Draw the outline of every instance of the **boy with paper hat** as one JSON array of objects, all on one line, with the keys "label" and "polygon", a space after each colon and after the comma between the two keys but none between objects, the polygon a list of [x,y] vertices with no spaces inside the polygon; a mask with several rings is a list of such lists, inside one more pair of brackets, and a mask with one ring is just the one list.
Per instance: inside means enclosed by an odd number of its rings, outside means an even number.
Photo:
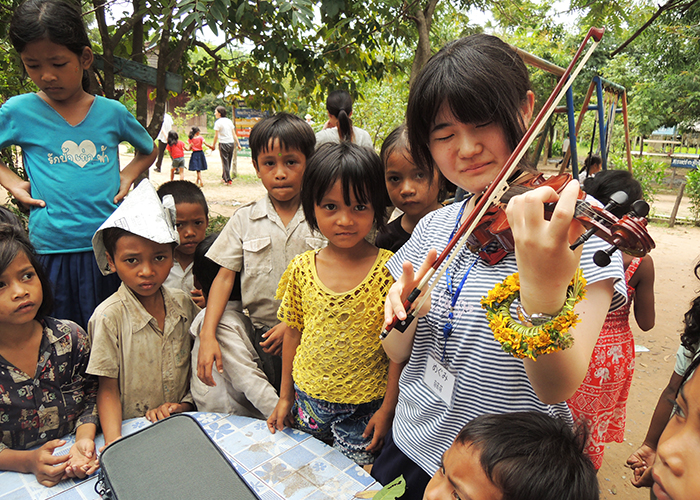
[{"label": "boy with paper hat", "polygon": [[172,267],[173,250],[180,240],[173,224],[175,217],[172,197],[166,197],[162,204],[150,182],[144,179],[96,232],[92,241],[96,259],[104,275],[115,271],[122,281],[119,290],[97,307],[88,324],[92,347],[87,373],[99,376],[97,404],[106,445],[121,437],[121,423],[123,419],[145,416],[151,421],[161,420],[171,414],[195,409],[189,389],[191,338],[188,332],[190,324],[198,309],[189,296],[180,290],[170,289],[162,286]]}]

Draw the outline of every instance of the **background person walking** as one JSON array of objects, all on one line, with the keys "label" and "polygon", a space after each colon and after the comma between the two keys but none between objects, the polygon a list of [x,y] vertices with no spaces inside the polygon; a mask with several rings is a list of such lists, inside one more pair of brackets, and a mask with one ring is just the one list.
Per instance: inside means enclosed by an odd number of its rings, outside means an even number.
[{"label": "background person walking", "polygon": [[215,149],[218,141],[220,154],[222,165],[222,181],[228,185],[232,184],[232,178],[237,177],[237,151],[241,149],[240,144],[235,134],[235,128],[233,123],[230,119],[226,117],[226,109],[222,106],[218,106],[215,110],[215,116],[217,119],[214,125],[215,135],[211,148]]}]

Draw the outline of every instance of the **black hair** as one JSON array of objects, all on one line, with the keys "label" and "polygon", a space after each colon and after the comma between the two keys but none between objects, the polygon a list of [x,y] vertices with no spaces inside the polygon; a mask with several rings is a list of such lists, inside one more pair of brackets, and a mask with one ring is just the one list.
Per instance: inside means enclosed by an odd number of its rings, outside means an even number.
[{"label": "black hair", "polygon": [[24,228],[20,220],[15,213],[8,209],[0,205],[0,223],[5,224],[10,224],[18,228],[19,230],[24,231]]},{"label": "black hair", "polygon": [[174,146],[178,143],[179,139],[177,132],[173,131],[169,131],[168,134],[167,139],[167,143],[170,147]]},{"label": "black hair", "polygon": [[217,106],[215,109],[215,111],[219,113],[220,117],[226,117],[227,115],[227,111],[225,107],[221,106]]},{"label": "black hair", "polygon": [[35,270],[37,278],[41,281],[43,298],[37,312],[36,319],[46,316],[52,311],[54,302],[51,284],[42,265],[36,256],[34,248],[25,232],[20,225],[12,223],[0,223],[0,274],[4,273],[20,252],[24,253]]},{"label": "black hair", "polygon": [[188,135],[189,139],[193,139],[196,135],[196,134],[200,132],[200,128],[195,126],[193,126],[190,131]]},{"label": "black hair", "polygon": [[607,170],[601,172],[593,177],[587,177],[584,182],[583,188],[586,193],[592,196],[605,205],[610,201],[610,197],[615,193],[621,191],[625,192],[628,196],[627,202],[621,205],[614,207],[609,211],[619,218],[629,213],[634,202],[643,198],[643,191],[640,183],[633,176],[628,170]]},{"label": "black hair", "polygon": [[282,112],[265,118],[255,124],[250,133],[249,142],[253,161],[257,170],[257,159],[260,154],[269,151],[275,139],[279,141],[280,148],[287,150],[297,150],[303,154],[307,160],[313,155],[316,142],[316,138],[312,128],[306,121],[297,116]]},{"label": "black hair", "polygon": [[182,203],[198,204],[203,208],[205,216],[208,218],[209,212],[207,202],[203,192],[197,185],[189,181],[181,180],[175,180],[164,183],[158,188],[157,193],[161,201],[165,195],[171,194],[176,205]]},{"label": "black hair", "polygon": [[584,161],[583,167],[581,168],[580,173],[586,173],[590,171],[590,167],[595,164],[602,165],[602,158],[598,155],[588,155]]},{"label": "black hair", "polygon": [[[69,50],[82,58],[85,47],[92,48],[82,17],[82,12],[78,3],[61,0],[27,0],[17,7],[11,21],[9,34],[11,42],[17,52],[21,54],[29,43],[46,39],[58,45],[64,46]],[[83,70],[82,87],[87,93],[90,89],[90,80],[87,70]]]},{"label": "black hair", "polygon": [[351,117],[353,101],[352,98],[348,92],[344,90],[335,90],[328,95],[326,103],[326,108],[329,114],[338,119],[338,130],[341,141],[351,141],[354,135]]},{"label": "black hair", "polygon": [[502,491],[504,500],[598,500],[599,488],[595,470],[589,458],[583,454],[585,433],[575,433],[565,421],[553,418],[541,412],[530,411],[491,415],[482,415],[469,422],[460,432],[454,442],[467,446],[474,446],[480,451],[480,463],[487,477]]},{"label": "black hair", "polygon": [[[507,144],[511,151],[515,149],[527,130],[520,108],[526,101],[531,87],[527,68],[518,54],[506,43],[493,35],[477,34],[448,43],[428,61],[411,87],[406,115],[409,141],[415,162],[426,166],[431,172],[435,166],[429,149],[429,137],[436,118],[443,105],[448,106],[455,118],[464,124],[482,124],[493,122],[503,130]],[[521,168],[528,168],[523,160]]]},{"label": "black hair", "polygon": [[[698,349],[698,344],[700,344],[700,295],[691,302],[690,309],[684,314],[684,330],[681,336],[681,342],[684,347],[694,355]],[[694,272],[696,277],[700,279],[700,263],[695,265]]]},{"label": "black hair", "polygon": [[[205,299],[208,298],[211,286],[221,267],[220,265],[207,257],[206,254],[220,234],[218,233],[212,233],[199,243],[195,250],[192,271],[197,281],[200,285]],[[229,300],[241,300],[241,296],[240,273],[236,273],[234,284]]]},{"label": "black hair", "polygon": [[118,240],[125,236],[133,235],[134,234],[122,228],[116,227],[110,227],[103,230],[102,233],[103,243],[106,251],[113,260],[116,249],[116,247]]},{"label": "black hair", "polygon": [[319,230],[314,208],[320,204],[323,198],[333,187],[337,180],[341,181],[343,197],[346,204],[350,204],[350,187],[358,203],[371,204],[374,211],[374,222],[377,229],[384,228],[384,213],[390,201],[385,187],[384,170],[380,159],[374,150],[345,141],[339,143],[323,143],[308,162],[303,175],[301,193],[302,204],[306,220],[312,230]]},{"label": "black hair", "polygon": [[[434,178],[433,173],[423,164],[416,164],[411,153],[407,130],[405,122],[392,131],[385,139],[381,146],[380,157],[385,169],[386,169],[390,156],[395,153],[403,155],[406,160],[415,165],[420,171],[424,172],[431,186]],[[438,181],[439,183],[438,202],[442,203],[446,199],[448,190],[449,189],[455,190],[454,184],[447,180],[438,169]]]}]

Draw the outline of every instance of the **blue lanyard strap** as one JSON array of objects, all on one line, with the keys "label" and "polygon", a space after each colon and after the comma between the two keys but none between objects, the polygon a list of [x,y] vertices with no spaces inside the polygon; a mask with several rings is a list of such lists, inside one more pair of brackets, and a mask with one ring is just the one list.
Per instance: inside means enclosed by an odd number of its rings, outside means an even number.
[{"label": "blue lanyard strap", "polygon": [[[441,362],[444,362],[446,357],[446,347],[447,341],[453,332],[454,326],[453,322],[454,318],[454,309],[463,288],[472,269],[480,259],[478,255],[474,261],[469,267],[459,284],[456,290],[453,290],[453,285],[450,270],[448,267],[445,274],[446,278],[447,288],[452,298],[447,322],[443,328],[443,350],[441,360]],[[453,231],[449,239],[451,241],[454,237],[459,227],[465,207],[469,200],[469,198],[467,198],[460,209]]]}]

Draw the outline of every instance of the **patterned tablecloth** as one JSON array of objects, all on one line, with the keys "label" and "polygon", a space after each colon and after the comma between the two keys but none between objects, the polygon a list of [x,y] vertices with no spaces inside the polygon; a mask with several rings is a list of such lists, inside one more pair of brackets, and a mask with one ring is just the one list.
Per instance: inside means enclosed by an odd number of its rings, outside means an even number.
[{"label": "patterned tablecloth", "polygon": [[[192,414],[256,493],[263,500],[289,499],[294,500],[337,500],[350,499],[363,490],[377,490],[382,487],[360,467],[339,452],[305,433],[289,428],[271,435],[264,421],[243,417],[219,414],[198,412]],[[99,500],[99,496],[94,490],[98,474],[81,481],[67,480],[50,489],[37,483],[33,475],[10,472],[0,472],[0,500],[21,499]],[[150,424],[144,417],[124,422],[122,430],[124,437]],[[66,454],[73,442],[73,436],[68,436],[66,445],[56,450],[56,454]],[[100,435],[96,440],[97,448],[103,446],[104,440]]]}]

